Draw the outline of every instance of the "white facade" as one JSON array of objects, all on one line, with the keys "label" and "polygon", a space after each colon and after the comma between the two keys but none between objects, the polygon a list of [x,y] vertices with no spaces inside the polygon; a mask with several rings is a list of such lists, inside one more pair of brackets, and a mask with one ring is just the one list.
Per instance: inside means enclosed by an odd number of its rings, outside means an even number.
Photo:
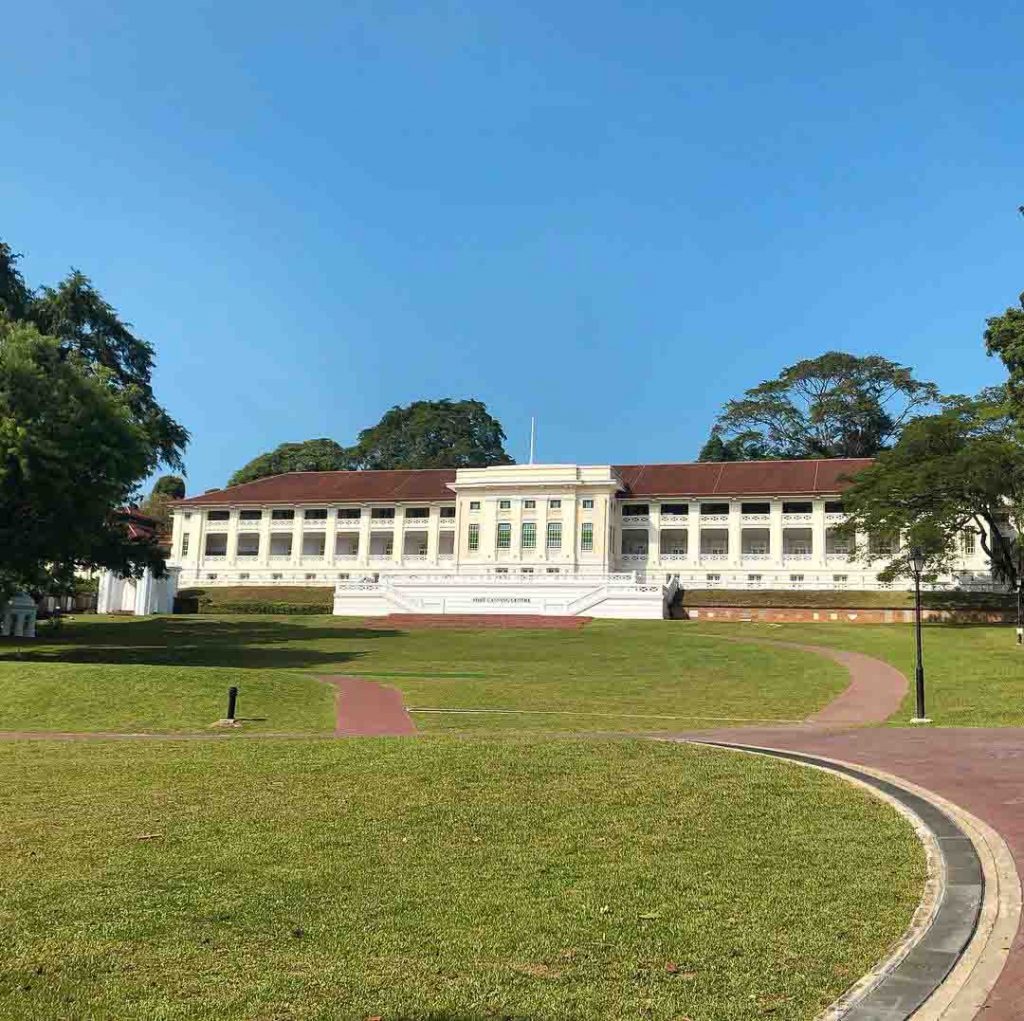
[{"label": "white facade", "polygon": [[96,612],[101,614],[118,613],[141,615],[172,613],[177,589],[178,573],[177,569],[169,567],[163,578],[156,578],[148,567],[140,578],[122,577],[109,570],[100,571],[98,577],[97,608]]},{"label": "white facade", "polygon": [[[478,613],[488,587],[507,594],[513,581],[535,597],[556,604],[562,596],[540,597],[540,585],[549,580],[559,591],[588,578],[594,588],[628,574],[635,584],[662,585],[675,578],[683,588],[877,589],[884,558],[872,564],[851,561],[849,550],[833,530],[844,520],[840,492],[709,495],[679,491],[656,495],[633,496],[615,466],[514,465],[452,471],[450,481],[433,483],[430,498],[344,499],[356,475],[388,476],[400,473],[297,473],[219,491],[183,502],[175,509],[170,563],[179,573],[179,586],[256,585],[339,586],[368,594],[370,586],[404,591],[408,602],[417,585],[422,608],[439,605],[438,587],[450,593],[443,605],[464,607],[459,593],[472,578]],[[961,560],[944,584],[986,588],[991,582],[988,563],[976,536],[966,537]],[[306,495],[309,489],[337,493],[335,498]]]}]

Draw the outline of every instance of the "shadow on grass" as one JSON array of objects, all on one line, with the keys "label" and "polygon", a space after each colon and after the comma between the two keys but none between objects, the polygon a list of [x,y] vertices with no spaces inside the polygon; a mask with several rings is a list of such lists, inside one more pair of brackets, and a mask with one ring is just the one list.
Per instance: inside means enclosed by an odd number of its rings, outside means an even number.
[{"label": "shadow on grass", "polygon": [[282,669],[332,666],[361,658],[366,652],[349,648],[316,647],[318,643],[340,641],[378,641],[401,636],[402,631],[339,626],[305,625],[279,619],[231,621],[187,617],[162,617],[149,620],[90,623],[86,626],[65,625],[60,631],[48,635],[42,628],[35,640],[0,639],[0,662],[49,662],[253,668],[258,669]]}]

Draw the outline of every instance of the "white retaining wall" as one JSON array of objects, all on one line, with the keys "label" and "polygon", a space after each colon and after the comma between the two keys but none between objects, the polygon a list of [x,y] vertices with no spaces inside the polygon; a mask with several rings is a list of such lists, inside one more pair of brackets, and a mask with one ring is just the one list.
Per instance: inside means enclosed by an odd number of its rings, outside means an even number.
[{"label": "white retaining wall", "polygon": [[335,588],[334,615],[381,616],[395,613],[453,614],[523,614],[631,619],[662,619],[675,587],[638,581],[633,575],[599,576],[565,575],[507,576],[382,576],[378,581],[368,580],[339,583]]}]

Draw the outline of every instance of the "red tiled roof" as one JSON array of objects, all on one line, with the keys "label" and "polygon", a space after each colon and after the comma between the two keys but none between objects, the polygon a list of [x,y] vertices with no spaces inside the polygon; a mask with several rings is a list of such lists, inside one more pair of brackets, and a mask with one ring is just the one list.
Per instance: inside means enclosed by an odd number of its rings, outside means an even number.
[{"label": "red tiled roof", "polygon": [[389,501],[422,501],[454,500],[454,494],[446,485],[455,481],[456,469],[428,469],[424,470],[297,472],[268,477],[185,499],[175,505],[184,507],[228,504],[372,502]]},{"label": "red tiled roof", "polygon": [[870,466],[872,458],[780,461],[709,462],[700,463],[614,466],[623,481],[625,495],[633,497],[676,496],[807,495],[838,493],[849,484],[842,479]]},{"label": "red tiled roof", "polygon": [[[825,459],[821,460],[665,464],[612,466],[624,482],[622,495],[629,497],[681,496],[806,495],[838,493],[848,484],[841,480],[872,464],[871,459]],[[456,479],[456,469],[431,469],[423,470],[299,472],[273,476],[177,501],[178,506],[291,503],[396,502],[454,500],[454,494],[447,486]]]}]

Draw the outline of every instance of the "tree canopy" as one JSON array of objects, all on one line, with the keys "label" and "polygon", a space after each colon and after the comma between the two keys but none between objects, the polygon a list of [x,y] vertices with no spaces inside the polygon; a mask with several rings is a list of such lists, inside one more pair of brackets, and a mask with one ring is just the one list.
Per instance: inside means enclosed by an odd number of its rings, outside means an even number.
[{"label": "tree canopy", "polygon": [[1001,357],[1010,376],[1007,385],[1009,398],[1013,401],[1017,409],[1017,419],[1024,424],[1024,294],[1021,294],[1019,308],[1009,307],[1000,315],[988,319],[984,337],[987,353]]},{"label": "tree canopy", "polygon": [[177,469],[183,468],[183,454],[189,438],[188,433],[155,399],[151,380],[154,363],[154,350],[149,343],[137,336],[81,271],[73,270],[54,287],[45,286],[35,291],[28,288],[17,267],[18,256],[0,240],[0,315],[10,320],[32,323],[41,334],[56,338],[63,352],[76,354],[81,362],[97,370],[103,369],[106,385],[123,396],[134,420],[149,441],[149,474],[161,463]]},{"label": "tree canopy", "polygon": [[108,370],[97,370],[76,352],[68,352],[59,340],[42,335],[33,324],[0,320],[0,593],[0,604],[17,588],[52,589],[71,585],[76,567],[109,567],[127,575],[150,565],[160,572],[164,562],[153,544],[130,539],[115,510],[129,503],[139,480],[145,476],[152,457],[150,439],[137,420],[129,396],[112,384]]},{"label": "tree canopy", "polygon": [[910,369],[877,355],[859,356],[832,350],[816,358],[803,360],[783,369],[778,376],[746,391],[742,397],[727,402],[713,427],[711,438],[701,452],[701,460],[784,458],[873,457],[893,443],[906,421],[938,400],[939,392],[933,383],[916,380]]},{"label": "tree canopy", "polygon": [[[1016,536],[1024,530],[1024,450],[1006,398],[1006,389],[998,386],[975,397],[947,397],[941,412],[908,422],[896,446],[880,455],[876,463],[856,476],[853,484],[844,494],[844,505],[849,516],[846,531],[858,530],[869,535],[903,535],[904,541],[883,572],[887,577],[909,573],[908,552],[916,546],[925,551],[931,571],[949,571],[967,532],[982,545],[997,578],[1016,589],[1022,580],[1022,547]],[[870,550],[860,550],[862,556],[871,557]]]},{"label": "tree canopy", "polygon": [[360,433],[356,449],[360,467],[370,469],[445,468],[478,467],[514,463],[504,449],[505,434],[499,422],[489,414],[485,404],[476,400],[455,401],[444,399],[433,401],[417,401],[403,407],[395,406],[386,413],[378,423]]},{"label": "tree canopy", "polygon": [[283,443],[273,450],[258,456],[232,474],[228,482],[231,486],[273,475],[301,471],[324,471],[351,470],[359,466],[353,449],[343,447],[332,439],[323,438],[296,442]]},{"label": "tree canopy", "polygon": [[13,588],[67,588],[77,567],[108,567],[123,574],[137,573],[151,565],[159,574],[164,564],[155,545],[130,539],[119,510],[134,502],[138,485],[161,464],[180,469],[188,432],[157,403],[152,389],[153,347],[134,333],[83,274],[74,270],[55,286],[31,290],[18,269],[18,256],[0,240],[0,603]]},{"label": "tree canopy", "polygon": [[172,518],[171,509],[171,502],[183,498],[186,493],[186,487],[184,479],[176,475],[164,475],[157,479],[153,486],[149,495],[139,506],[140,511],[158,521],[166,528],[170,527]]},{"label": "tree canopy", "polygon": [[455,401],[444,399],[433,401],[418,401],[404,407],[396,406],[389,410],[376,425],[361,431],[355,446],[345,447],[330,439],[315,439],[297,443],[286,443],[253,459],[231,476],[227,485],[235,485],[271,475],[300,471],[474,467],[513,463],[503,447],[505,435],[500,423],[490,415],[484,403],[474,400]]}]

